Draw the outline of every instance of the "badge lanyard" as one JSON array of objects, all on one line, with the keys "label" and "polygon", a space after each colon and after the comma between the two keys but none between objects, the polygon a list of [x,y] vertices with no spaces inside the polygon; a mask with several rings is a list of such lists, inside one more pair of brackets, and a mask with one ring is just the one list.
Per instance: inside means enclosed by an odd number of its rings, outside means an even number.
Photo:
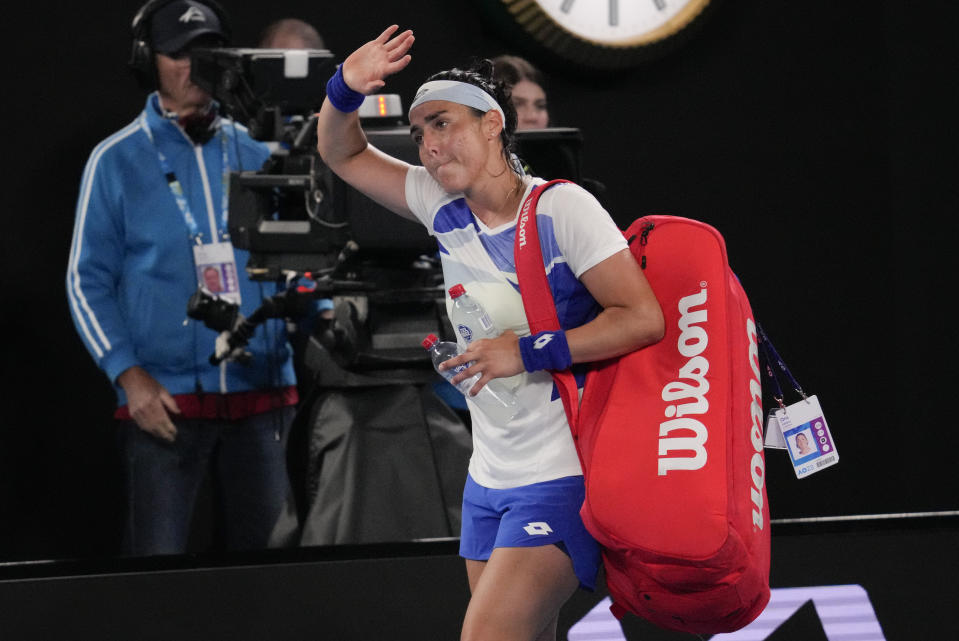
[{"label": "badge lanyard", "polygon": [[206,290],[208,294],[225,299],[238,305],[241,301],[235,259],[227,228],[228,222],[229,185],[230,169],[226,137],[222,130],[218,135],[221,143],[222,161],[221,212],[214,238],[207,243],[203,243],[203,235],[186,199],[182,185],[176,176],[166,157],[157,145],[145,117],[142,121],[145,130],[157,153],[160,164],[171,193],[181,212],[190,236],[199,286]]},{"label": "badge lanyard", "polygon": [[[183,216],[191,237],[191,241],[196,244],[202,244],[202,233],[191,211],[182,187],[167,159],[155,141],[148,123],[144,117],[143,122],[145,130],[157,153],[161,168],[171,192]],[[218,135],[221,143],[222,161],[221,210],[219,224],[217,231],[218,237],[211,240],[211,242],[224,241],[228,239],[227,225],[228,217],[228,204],[229,200],[228,189],[230,172],[226,137],[221,131]]]},{"label": "badge lanyard", "polygon": [[772,368],[772,364],[776,365],[787,378],[797,393],[801,396],[803,400],[807,400],[807,397],[799,384],[777,352],[760,324],[756,324],[759,341],[759,346],[762,351],[765,362],[765,373],[773,388],[774,393],[773,397],[781,409],[786,408],[783,402],[784,396],[778,378]]},{"label": "badge lanyard", "polygon": [[[817,397],[806,394],[775,349],[761,325],[756,323],[758,340],[765,365],[764,370],[773,390],[773,397],[779,407],[770,412],[767,420],[765,442],[767,447],[787,450],[797,478],[803,478],[820,470],[838,463],[839,458],[835,443],[830,432]],[[784,404],[784,397],[774,366],[786,377],[801,400],[789,406]]]}]

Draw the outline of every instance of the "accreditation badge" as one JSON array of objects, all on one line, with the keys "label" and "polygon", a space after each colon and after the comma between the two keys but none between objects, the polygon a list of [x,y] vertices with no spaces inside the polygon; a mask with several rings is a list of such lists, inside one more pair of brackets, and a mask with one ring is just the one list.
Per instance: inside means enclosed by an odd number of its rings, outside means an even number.
[{"label": "accreditation badge", "polygon": [[241,305],[241,298],[234,251],[231,243],[227,242],[194,245],[193,249],[199,287],[208,294],[235,304]]},{"label": "accreditation badge", "polygon": [[[790,405],[774,410],[773,415],[793,465],[797,478],[803,478],[837,463],[840,458],[817,397],[813,395]],[[767,442],[771,439],[767,432]],[[767,427],[776,427],[768,424]]]}]

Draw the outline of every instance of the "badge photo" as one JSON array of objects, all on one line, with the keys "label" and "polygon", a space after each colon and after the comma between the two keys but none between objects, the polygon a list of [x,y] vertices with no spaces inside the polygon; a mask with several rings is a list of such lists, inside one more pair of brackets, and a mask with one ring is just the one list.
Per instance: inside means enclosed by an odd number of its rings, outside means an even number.
[{"label": "badge photo", "polygon": [[228,243],[212,243],[194,246],[194,258],[196,266],[198,283],[201,288],[209,294],[218,298],[223,299],[238,305],[241,303],[236,267],[232,245]]}]

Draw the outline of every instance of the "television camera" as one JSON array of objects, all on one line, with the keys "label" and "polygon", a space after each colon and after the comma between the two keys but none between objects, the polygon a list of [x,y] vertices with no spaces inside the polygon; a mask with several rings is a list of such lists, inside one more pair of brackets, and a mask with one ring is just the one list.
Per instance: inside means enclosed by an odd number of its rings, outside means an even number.
[{"label": "television camera", "polygon": [[[191,55],[191,80],[214,96],[225,113],[247,128],[251,136],[270,145],[273,152],[264,167],[233,172],[230,179],[228,228],[233,245],[250,253],[245,270],[251,279],[288,283],[288,287],[247,318],[235,318],[225,331],[223,317],[230,317],[201,290],[192,297],[187,313],[221,332],[213,362],[242,355],[242,348],[257,324],[270,317],[293,317],[307,307],[305,300],[328,297],[334,301],[334,320],[320,329],[320,340],[339,365],[354,372],[431,365],[419,341],[430,332],[451,339],[446,313],[444,285],[435,241],[421,226],[387,210],[339,179],[323,162],[316,151],[315,116],[325,96],[325,83],[335,70],[334,54],[326,50],[216,48],[195,50]],[[549,129],[518,133],[518,153],[541,177],[579,179],[579,155],[582,139],[578,129]],[[360,109],[361,122],[369,142],[386,153],[419,165],[418,151],[410,138],[398,95],[370,96]],[[209,310],[216,310],[216,318],[206,319]],[[295,284],[306,277],[310,285]]]}]

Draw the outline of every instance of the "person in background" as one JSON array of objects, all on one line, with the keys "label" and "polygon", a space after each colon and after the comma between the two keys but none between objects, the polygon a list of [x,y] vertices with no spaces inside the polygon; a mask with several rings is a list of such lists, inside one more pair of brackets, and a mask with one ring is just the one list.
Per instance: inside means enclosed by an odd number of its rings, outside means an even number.
[{"label": "person in background", "polygon": [[[543,75],[536,67],[523,58],[511,55],[501,55],[493,59],[494,71],[494,78],[510,89],[510,99],[517,113],[517,131],[543,129],[550,126],[550,119]],[[598,199],[605,208],[607,187],[596,179],[581,177],[580,184]],[[535,167],[524,165],[524,171],[535,174]]]},{"label": "person in background", "polygon": [[260,48],[289,49],[324,49],[325,45],[322,38],[316,29],[307,22],[294,18],[283,18],[268,25],[261,35],[258,46]]},{"label": "person in background", "polygon": [[493,59],[495,79],[505,84],[511,90],[511,100],[517,114],[517,130],[540,129],[549,127],[549,114],[544,82],[541,72],[525,59],[511,55],[502,55]]},{"label": "person in background", "polygon": [[150,0],[133,17],[133,50],[129,65],[143,87],[151,89],[142,112],[128,125],[104,140],[92,151],[82,177],[66,280],[69,307],[80,339],[117,391],[118,439],[125,479],[126,509],[122,552],[130,556],[186,552],[196,502],[204,477],[209,478],[226,549],[258,549],[276,541],[274,529],[292,494],[286,466],[286,439],[298,398],[291,351],[282,319],[272,319],[258,326],[246,346],[249,362],[209,362],[219,333],[200,321],[187,319],[187,302],[205,283],[202,267],[208,265],[221,276],[213,293],[221,303],[235,305],[247,318],[278,286],[250,281],[243,271],[249,253],[233,247],[228,235],[228,183],[231,171],[260,169],[270,154],[266,146],[250,138],[245,128],[222,115],[211,96],[191,81],[191,49],[229,44],[228,15],[212,0]]}]

